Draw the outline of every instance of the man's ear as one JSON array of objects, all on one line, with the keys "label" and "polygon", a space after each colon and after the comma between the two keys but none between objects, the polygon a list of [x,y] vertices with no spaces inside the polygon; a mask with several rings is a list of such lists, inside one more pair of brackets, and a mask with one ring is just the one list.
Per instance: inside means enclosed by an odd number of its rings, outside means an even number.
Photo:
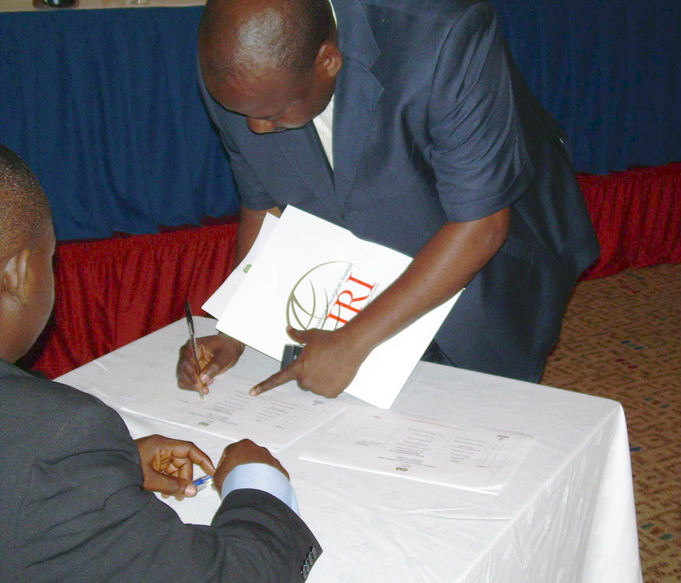
[{"label": "man's ear", "polygon": [[23,305],[28,303],[30,292],[29,273],[29,262],[31,255],[31,249],[27,248],[23,249],[11,257],[6,263],[2,271],[2,292],[7,296],[19,302]]},{"label": "man's ear", "polygon": [[326,40],[321,46],[315,60],[315,67],[324,71],[329,78],[335,78],[341,69],[343,61],[342,56],[337,44],[334,40]]}]

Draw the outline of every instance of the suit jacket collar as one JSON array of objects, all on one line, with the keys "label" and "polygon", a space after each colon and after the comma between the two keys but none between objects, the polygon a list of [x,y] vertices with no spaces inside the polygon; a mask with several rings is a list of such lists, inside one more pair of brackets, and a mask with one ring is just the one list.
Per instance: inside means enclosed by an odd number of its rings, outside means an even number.
[{"label": "suit jacket collar", "polygon": [[302,128],[264,136],[260,138],[270,139],[277,144],[280,150],[297,173],[315,195],[325,202],[338,215],[338,210],[335,204],[333,174],[313,123],[311,122]]},{"label": "suit jacket collar", "polygon": [[367,137],[375,115],[377,103],[383,91],[382,85],[371,72],[371,68],[381,54],[379,50],[362,5],[356,0],[336,0],[335,7],[338,18],[339,47],[344,58],[344,62],[337,81],[333,124],[334,176],[338,203],[343,207],[347,199],[364,153]]},{"label": "suit jacket collar", "polygon": [[370,69],[380,55],[380,51],[377,45],[371,28],[366,16],[365,10],[357,0],[334,0],[334,7],[337,16],[338,38],[339,47],[345,59],[351,59],[362,65],[365,69]]},{"label": "suit jacket collar", "polygon": [[337,79],[334,108],[333,133],[334,168],[332,172],[313,123],[298,130],[291,130],[270,136],[278,143],[282,152],[317,197],[341,216],[364,152],[367,136],[375,114],[376,104],[383,90],[381,84],[370,71],[380,53],[362,5],[356,0],[334,0],[334,6],[338,22],[339,47],[343,56],[343,66]]}]

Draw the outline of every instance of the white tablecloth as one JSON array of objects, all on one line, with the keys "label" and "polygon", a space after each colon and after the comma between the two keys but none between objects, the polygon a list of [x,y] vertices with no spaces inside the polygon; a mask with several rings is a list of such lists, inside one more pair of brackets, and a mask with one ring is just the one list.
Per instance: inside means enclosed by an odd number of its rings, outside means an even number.
[{"label": "white tablecloth", "polygon": [[[524,461],[497,496],[301,461],[297,456],[316,441],[320,428],[276,454],[291,475],[303,516],[325,550],[311,573],[310,582],[463,583],[634,583],[642,581],[641,574],[627,432],[623,410],[618,402],[428,363],[420,363],[392,408],[447,422],[457,422],[529,434],[537,437]],[[176,390],[175,367],[179,346],[186,341],[187,326],[182,320],[57,379],[95,395],[116,409],[143,395]],[[124,418],[134,438],[155,432],[194,441],[217,462],[225,442],[219,438],[196,430],[180,428],[125,413]],[[193,499],[167,501],[186,522],[208,524],[219,502],[216,491],[207,488]],[[255,371],[264,378],[276,370],[279,363],[248,349],[234,372]],[[212,334],[214,321],[196,317],[198,335]],[[361,404],[349,395],[338,398]],[[219,390],[219,379],[212,390]]]}]

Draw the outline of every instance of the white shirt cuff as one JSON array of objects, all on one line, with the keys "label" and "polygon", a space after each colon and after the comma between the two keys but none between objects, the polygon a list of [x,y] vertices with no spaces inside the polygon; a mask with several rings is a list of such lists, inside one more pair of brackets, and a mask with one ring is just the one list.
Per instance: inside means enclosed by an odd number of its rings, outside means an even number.
[{"label": "white shirt cuff", "polygon": [[236,466],[228,475],[223,484],[221,494],[222,500],[231,492],[238,489],[257,489],[268,493],[278,498],[299,516],[299,510],[296,495],[286,476],[280,471],[269,464],[257,463],[249,463]]}]

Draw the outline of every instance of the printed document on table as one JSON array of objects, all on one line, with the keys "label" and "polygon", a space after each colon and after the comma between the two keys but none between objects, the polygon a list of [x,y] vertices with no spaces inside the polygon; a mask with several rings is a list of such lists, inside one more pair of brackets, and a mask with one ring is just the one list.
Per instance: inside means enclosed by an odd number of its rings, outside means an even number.
[{"label": "printed document on table", "polygon": [[196,392],[176,391],[153,395],[128,404],[122,409],[128,412],[178,425],[201,430],[234,441],[247,438],[273,451],[280,449],[322,424],[340,412],[345,406],[343,402],[330,400],[301,391],[292,384],[256,397],[249,396],[248,391],[256,383],[251,379],[222,375],[211,386],[210,392],[202,402]]},{"label": "printed document on table", "polygon": [[[408,256],[386,247],[357,237],[347,230],[289,205],[283,212],[245,277],[240,281],[218,321],[217,329],[278,360],[282,358],[284,346],[292,341],[285,332],[288,325],[301,330],[318,329],[333,331],[341,327],[359,313],[403,273],[412,260]],[[357,374],[345,392],[378,407],[389,408],[459,296],[458,294],[375,348],[361,365]]]},{"label": "printed document on table", "polygon": [[534,438],[523,434],[500,430],[441,423],[427,419],[368,407],[348,406],[321,437],[314,448],[302,453],[300,459],[336,466],[401,477],[431,483],[494,494],[498,494],[508,478],[523,460]]}]

